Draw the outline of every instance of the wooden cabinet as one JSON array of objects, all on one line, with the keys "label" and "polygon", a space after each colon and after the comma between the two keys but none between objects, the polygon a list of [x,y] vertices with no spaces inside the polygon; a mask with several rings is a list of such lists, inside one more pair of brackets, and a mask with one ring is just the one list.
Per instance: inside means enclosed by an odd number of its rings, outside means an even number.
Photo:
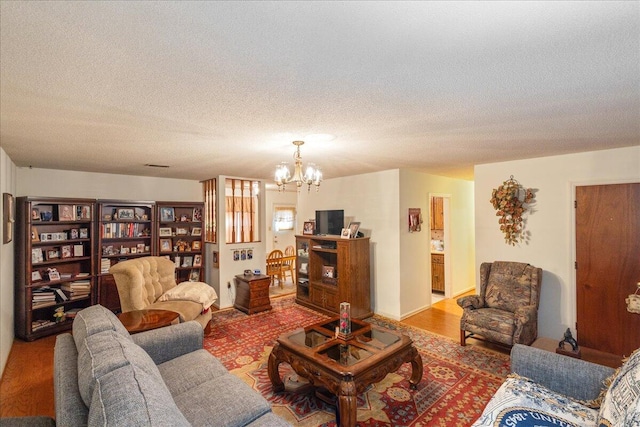
[{"label": "wooden cabinet", "polygon": [[430,229],[435,230],[444,230],[444,220],[443,201],[443,197],[431,197],[431,208]]},{"label": "wooden cabinet", "polygon": [[431,254],[431,277],[432,291],[444,293],[445,289],[444,282],[445,277],[444,272],[444,254]]},{"label": "wooden cabinet", "polygon": [[53,316],[58,312],[68,313],[90,306],[95,302],[96,272],[93,253],[94,231],[92,227],[96,201],[89,199],[19,197],[16,202],[15,285],[15,336],[29,341],[70,329],[72,321],[70,315]]},{"label": "wooden cabinet", "polygon": [[148,201],[99,200],[96,205],[98,213],[96,224],[97,244],[97,253],[99,257],[98,288],[98,303],[115,312],[120,312],[120,301],[115,281],[109,271],[110,267],[122,261],[137,257],[154,255],[154,225],[155,203]]},{"label": "wooden cabinet", "polygon": [[176,283],[187,281],[204,281],[204,251],[203,214],[204,204],[200,202],[156,202],[157,214],[157,246],[159,255],[169,257],[176,265]]},{"label": "wooden cabinet", "polygon": [[251,314],[272,309],[271,308],[269,295],[270,277],[265,275],[235,275],[236,295],[234,307],[248,314]]},{"label": "wooden cabinet", "polygon": [[339,314],[339,303],[348,301],[351,305],[351,315],[355,318],[365,318],[372,315],[370,295],[370,271],[369,238],[360,238],[344,239],[333,236],[296,236],[297,259],[296,263],[297,303],[330,315]]}]

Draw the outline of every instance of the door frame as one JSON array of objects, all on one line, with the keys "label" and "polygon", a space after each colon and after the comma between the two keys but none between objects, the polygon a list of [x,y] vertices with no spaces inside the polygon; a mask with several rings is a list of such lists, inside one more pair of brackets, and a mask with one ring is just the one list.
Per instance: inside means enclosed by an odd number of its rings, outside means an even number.
[{"label": "door frame", "polygon": [[[431,206],[432,198],[437,197],[443,198],[444,246],[445,250],[444,261],[445,286],[444,297],[447,298],[452,298],[452,287],[451,258],[452,254],[451,241],[452,243],[450,226],[451,224],[451,220],[450,216],[451,208],[451,201],[452,195],[448,193],[429,193],[428,203],[429,209],[429,219],[431,215]],[[431,235],[431,230],[429,226],[428,240],[429,244],[428,246],[430,249]],[[432,265],[429,261],[428,266]]]},{"label": "door frame", "polygon": [[636,178],[626,178],[628,179],[609,180],[569,181],[571,189],[570,208],[571,258],[568,267],[570,270],[571,281],[572,285],[569,296],[571,300],[571,317],[574,321],[569,326],[575,333],[577,321],[577,273],[575,268],[575,264],[577,260],[576,233],[576,211],[575,207],[576,195],[576,187],[587,186],[607,185],[626,184],[640,184],[640,181]]}]

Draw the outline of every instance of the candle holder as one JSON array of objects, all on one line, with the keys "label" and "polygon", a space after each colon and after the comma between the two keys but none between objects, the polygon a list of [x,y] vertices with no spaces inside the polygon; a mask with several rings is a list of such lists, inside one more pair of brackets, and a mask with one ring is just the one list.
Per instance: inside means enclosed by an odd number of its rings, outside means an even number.
[{"label": "candle holder", "polygon": [[346,302],[342,302],[340,305],[340,309],[339,326],[338,336],[340,339],[347,340],[351,338],[352,333],[351,328],[351,324],[350,303]]}]

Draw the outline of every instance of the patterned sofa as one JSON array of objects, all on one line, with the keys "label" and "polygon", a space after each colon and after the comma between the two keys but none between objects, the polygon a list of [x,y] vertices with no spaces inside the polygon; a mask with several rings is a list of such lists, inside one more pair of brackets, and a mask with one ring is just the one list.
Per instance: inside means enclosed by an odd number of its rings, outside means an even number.
[{"label": "patterned sofa", "polygon": [[616,372],[610,368],[539,349],[516,344],[511,350],[511,366],[512,374],[502,385],[486,406],[483,413],[473,426],[543,427],[640,426],[640,351],[634,352]]}]

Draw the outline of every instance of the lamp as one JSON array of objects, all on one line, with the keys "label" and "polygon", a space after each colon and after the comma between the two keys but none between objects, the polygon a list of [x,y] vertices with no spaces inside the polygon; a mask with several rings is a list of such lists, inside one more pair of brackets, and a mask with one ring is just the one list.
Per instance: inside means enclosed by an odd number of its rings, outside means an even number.
[{"label": "lamp", "polygon": [[293,144],[297,147],[293,157],[294,159],[294,174],[292,176],[286,162],[281,163],[276,169],[275,174],[275,182],[277,183],[279,191],[284,191],[286,183],[295,182],[298,189],[304,184],[308,184],[308,192],[313,183],[316,187],[316,191],[318,191],[320,183],[322,180],[322,173],[320,169],[312,163],[308,164],[304,173],[302,172],[303,168],[300,150],[300,146],[304,144],[304,141],[293,141]]}]

